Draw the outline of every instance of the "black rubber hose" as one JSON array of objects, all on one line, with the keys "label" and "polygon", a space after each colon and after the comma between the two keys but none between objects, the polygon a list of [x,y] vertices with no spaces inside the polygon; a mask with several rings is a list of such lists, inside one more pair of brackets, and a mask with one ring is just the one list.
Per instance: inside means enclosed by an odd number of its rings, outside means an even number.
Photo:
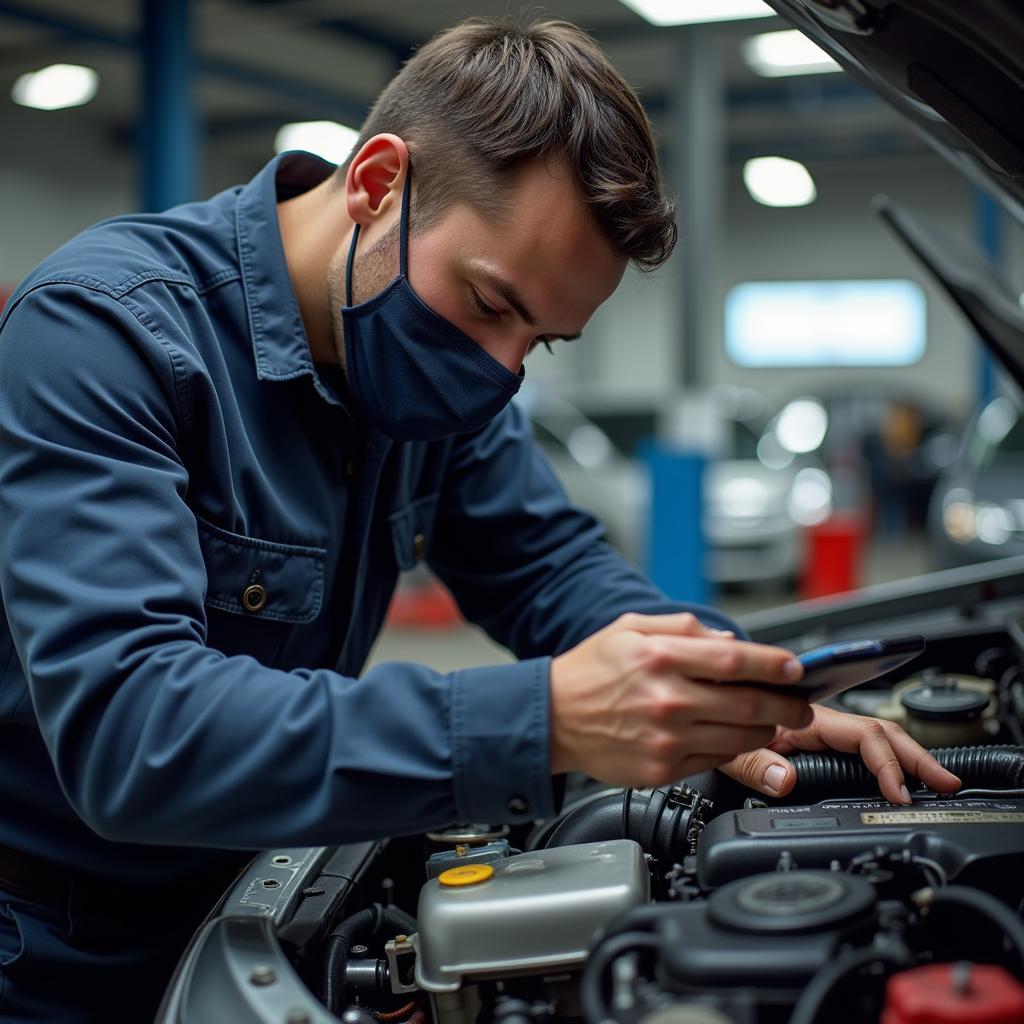
[{"label": "black rubber hose", "polygon": [[[931,902],[931,908],[947,907],[951,910],[960,910],[967,909],[986,918],[1002,932],[1012,943],[1016,951],[1019,962],[1019,970],[1018,977],[1024,978],[1024,923],[1018,915],[992,894],[966,886],[950,885],[936,890]],[[957,916],[955,924],[962,929],[962,918]]]},{"label": "black rubber hose", "polygon": [[[787,802],[808,803],[831,797],[855,796],[874,791],[877,785],[876,780],[859,755],[829,751],[825,752],[802,752],[789,757],[797,772],[797,783],[787,798]],[[1024,748],[1013,746],[979,746],[931,749],[930,753],[946,768],[961,779],[965,788],[1024,789]]]},{"label": "black rubber hose", "polygon": [[588,958],[581,981],[581,1000],[584,1017],[588,1024],[601,1024],[609,1018],[603,994],[603,979],[608,967],[617,957],[634,950],[642,948],[656,948],[658,940],[654,934],[639,932],[625,932],[601,942]]},{"label": "black rubber hose", "polygon": [[414,918],[395,907],[384,907],[379,904],[374,904],[340,922],[327,937],[324,970],[324,1002],[331,1012],[336,1012],[345,988],[345,974],[350,948],[356,938],[372,938],[382,932],[386,926],[396,933],[411,935],[417,931],[417,924]]},{"label": "black rubber hose", "polygon": [[605,787],[577,798],[566,806],[557,817],[542,822],[529,833],[524,846],[525,851],[533,851],[547,847],[550,838],[564,820],[581,808],[602,800],[611,795],[617,794],[620,799],[623,791],[615,788]]},{"label": "black rubber hose", "polygon": [[561,822],[547,841],[547,847],[557,847],[624,838],[634,839],[648,854],[667,860],[680,859],[689,852],[687,834],[689,823],[690,807],[673,799],[670,786],[649,791],[632,790],[630,800],[625,801],[623,791],[617,791],[580,807]]},{"label": "black rubber hose", "polygon": [[851,974],[877,962],[887,963],[894,968],[909,967],[913,959],[904,951],[869,948],[848,951],[823,966],[812,978],[800,996],[788,1024],[820,1024],[819,1019],[826,1003],[838,984]]},{"label": "black rubber hose", "polygon": [[[623,838],[623,792],[618,791],[591,802],[575,810],[560,823],[547,841],[547,847],[558,847]],[[629,838],[639,834],[646,801],[632,800],[629,810]]]}]

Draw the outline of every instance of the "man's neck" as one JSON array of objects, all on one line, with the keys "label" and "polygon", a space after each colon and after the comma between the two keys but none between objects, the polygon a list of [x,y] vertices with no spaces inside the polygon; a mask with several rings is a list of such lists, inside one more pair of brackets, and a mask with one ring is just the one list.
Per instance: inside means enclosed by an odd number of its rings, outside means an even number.
[{"label": "man's neck", "polygon": [[330,263],[335,258],[342,240],[350,237],[353,225],[345,209],[341,193],[329,178],[319,185],[300,195],[277,204],[278,221],[286,263],[314,362],[337,365],[338,358],[333,339],[333,325],[326,282]]}]

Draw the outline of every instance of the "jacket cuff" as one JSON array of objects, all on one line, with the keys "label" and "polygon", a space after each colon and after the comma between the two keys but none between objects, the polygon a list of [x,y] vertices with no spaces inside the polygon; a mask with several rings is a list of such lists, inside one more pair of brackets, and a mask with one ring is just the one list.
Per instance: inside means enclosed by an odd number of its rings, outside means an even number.
[{"label": "jacket cuff", "polygon": [[517,823],[552,817],[556,812],[556,799],[550,771],[550,658],[542,657],[513,664],[470,669],[453,673],[451,711],[452,763],[455,801],[461,820],[466,822]]}]

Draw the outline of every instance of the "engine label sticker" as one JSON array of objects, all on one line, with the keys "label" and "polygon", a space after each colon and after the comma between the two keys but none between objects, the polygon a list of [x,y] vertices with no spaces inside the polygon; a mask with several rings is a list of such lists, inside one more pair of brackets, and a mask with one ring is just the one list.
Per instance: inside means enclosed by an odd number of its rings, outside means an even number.
[{"label": "engine label sticker", "polygon": [[867,825],[886,825],[925,824],[934,825],[975,823],[1024,823],[1024,811],[948,810],[921,810],[891,811],[860,814],[861,822]]}]

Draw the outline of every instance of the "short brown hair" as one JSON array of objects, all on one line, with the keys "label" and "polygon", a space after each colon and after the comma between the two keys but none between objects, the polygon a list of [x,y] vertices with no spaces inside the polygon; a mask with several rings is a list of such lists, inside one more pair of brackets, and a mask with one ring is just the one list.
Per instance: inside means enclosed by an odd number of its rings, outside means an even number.
[{"label": "short brown hair", "polygon": [[563,20],[544,20],[518,25],[510,21],[472,18],[438,34],[412,56],[378,98],[362,127],[354,152],[373,136],[385,132],[399,135],[410,148],[417,190],[416,227],[432,223],[454,200],[465,199],[491,215],[502,216],[500,179],[529,159],[549,157],[565,161],[597,223],[615,250],[646,271],[666,261],[676,243],[675,205],[663,191],[650,124],[633,90],[611,65],[596,42],[579,27]]}]

